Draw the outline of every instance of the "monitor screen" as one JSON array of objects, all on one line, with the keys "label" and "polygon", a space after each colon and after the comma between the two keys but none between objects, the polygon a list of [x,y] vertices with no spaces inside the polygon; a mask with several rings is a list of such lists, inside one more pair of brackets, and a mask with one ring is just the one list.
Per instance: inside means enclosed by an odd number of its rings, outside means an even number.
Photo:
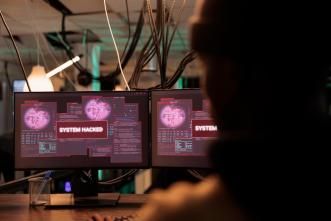
[{"label": "monitor screen", "polygon": [[208,110],[209,104],[208,99],[204,98],[199,89],[187,89],[183,90],[168,90],[152,91],[152,165],[156,167],[174,167],[197,168],[209,168],[210,164],[207,157],[208,147],[212,141],[218,137],[218,128],[211,118]]},{"label": "monitor screen", "polygon": [[145,91],[133,92],[49,92],[15,93],[15,165],[17,169],[50,169],[83,168],[143,168],[148,166],[148,101],[149,94]]}]

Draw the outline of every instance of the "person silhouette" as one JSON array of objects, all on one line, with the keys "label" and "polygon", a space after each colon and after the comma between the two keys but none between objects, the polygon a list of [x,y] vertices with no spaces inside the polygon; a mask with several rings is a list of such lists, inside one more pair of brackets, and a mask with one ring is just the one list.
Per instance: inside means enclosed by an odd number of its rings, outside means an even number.
[{"label": "person silhouette", "polygon": [[[253,1],[243,0],[198,0],[195,14],[191,20],[191,46],[198,54],[204,69],[203,86],[211,102],[211,112],[221,131],[220,140],[210,147],[210,158],[216,173],[197,184],[177,183],[167,190],[156,190],[150,199],[138,212],[138,221],[215,220],[231,221],[252,220],[297,220],[310,217],[317,218],[323,210],[321,196],[325,196],[326,190],[324,186],[328,161],[326,151],[331,130],[325,86],[331,63],[331,35],[328,29],[331,16],[327,2],[288,2],[284,3],[258,0]],[[98,214],[96,220],[103,220]]]}]

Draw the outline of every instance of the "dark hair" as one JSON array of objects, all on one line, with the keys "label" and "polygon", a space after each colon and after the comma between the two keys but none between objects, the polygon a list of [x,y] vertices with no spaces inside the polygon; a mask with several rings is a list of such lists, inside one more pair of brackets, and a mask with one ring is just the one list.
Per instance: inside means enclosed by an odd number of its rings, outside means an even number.
[{"label": "dark hair", "polygon": [[[234,107],[237,100],[241,104],[247,103],[250,109],[244,110],[251,113],[250,117],[261,123],[273,115],[282,116],[288,116],[289,111],[294,111],[296,116],[322,112],[326,113],[325,106],[317,104],[317,100],[321,93],[331,64],[331,34],[328,28],[331,18],[327,5],[323,3],[306,2],[291,2],[281,3],[272,1],[224,0],[203,1],[199,14],[192,19],[192,46],[209,66],[213,66],[213,73],[207,73],[213,77],[213,81],[206,84],[218,84],[221,74],[217,69],[218,61],[213,64],[209,62],[210,58],[229,58],[234,64],[235,70],[233,75],[238,85],[234,102]],[[210,97],[218,95],[217,87],[208,87]],[[219,107],[215,100],[214,107],[217,116],[224,107]]]}]

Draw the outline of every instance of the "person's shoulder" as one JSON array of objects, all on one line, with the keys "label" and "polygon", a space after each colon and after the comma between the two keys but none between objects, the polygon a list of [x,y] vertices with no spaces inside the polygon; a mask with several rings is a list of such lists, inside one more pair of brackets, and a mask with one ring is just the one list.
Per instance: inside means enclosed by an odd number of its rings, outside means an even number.
[{"label": "person's shoulder", "polygon": [[180,182],[176,183],[166,190],[156,190],[151,196],[147,204],[143,207],[139,213],[141,221],[158,220],[160,221],[165,220],[170,220],[174,221],[179,220],[192,220],[190,221],[199,220],[219,220],[231,217],[235,220],[244,220],[244,216],[238,206],[225,189],[219,176],[209,176],[204,180],[196,184],[193,184],[185,182]]}]

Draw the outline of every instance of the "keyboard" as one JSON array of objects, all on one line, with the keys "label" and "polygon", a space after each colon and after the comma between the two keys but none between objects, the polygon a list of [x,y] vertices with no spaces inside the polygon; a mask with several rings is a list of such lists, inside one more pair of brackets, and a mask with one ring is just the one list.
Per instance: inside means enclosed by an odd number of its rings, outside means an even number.
[{"label": "keyboard", "polygon": [[136,220],[137,216],[136,214],[131,214],[127,216],[119,216],[113,217],[113,220],[111,221],[132,221]]}]

